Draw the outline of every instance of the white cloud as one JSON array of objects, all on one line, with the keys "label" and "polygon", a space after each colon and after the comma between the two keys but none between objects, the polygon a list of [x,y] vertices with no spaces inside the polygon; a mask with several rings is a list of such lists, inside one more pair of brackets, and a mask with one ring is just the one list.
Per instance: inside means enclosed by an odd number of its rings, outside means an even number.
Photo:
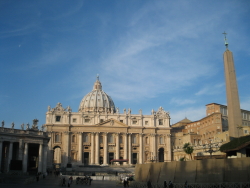
[{"label": "white cloud", "polygon": [[170,104],[177,104],[179,106],[190,104],[193,104],[197,102],[194,100],[186,99],[182,99],[172,98],[170,102]]}]

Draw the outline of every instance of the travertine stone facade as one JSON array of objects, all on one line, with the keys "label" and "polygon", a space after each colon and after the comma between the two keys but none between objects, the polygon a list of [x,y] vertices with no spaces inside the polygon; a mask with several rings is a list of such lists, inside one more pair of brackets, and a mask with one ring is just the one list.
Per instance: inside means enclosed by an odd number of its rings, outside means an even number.
[{"label": "travertine stone facade", "polygon": [[110,164],[112,159],[129,160],[124,163],[115,162],[114,164],[121,165],[129,165],[138,163],[142,164],[152,161],[171,161],[170,122],[170,115],[161,107],[156,111],[152,110],[151,115],[143,115],[141,109],[138,114],[132,114],[130,109],[125,109],[121,112],[115,106],[111,98],[102,89],[101,81],[97,78],[92,91],[83,98],[80,104],[78,112],[73,112],[69,106],[65,110],[59,102],[54,109],[48,108],[46,115],[46,131],[50,134],[51,138],[49,145],[49,166],[57,164],[64,167],[69,163],[76,165],[102,165]]}]

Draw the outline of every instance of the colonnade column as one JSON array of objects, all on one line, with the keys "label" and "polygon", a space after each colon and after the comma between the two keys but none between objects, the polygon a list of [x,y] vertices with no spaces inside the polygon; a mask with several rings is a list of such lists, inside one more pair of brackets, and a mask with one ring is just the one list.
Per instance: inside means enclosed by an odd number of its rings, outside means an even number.
[{"label": "colonnade column", "polygon": [[96,140],[95,147],[96,145],[95,151],[96,149],[95,158],[95,164],[98,165],[99,165],[100,152],[99,141],[99,134],[101,133],[97,132],[96,135]]},{"label": "colonnade column", "polygon": [[2,157],[2,141],[0,141],[0,171],[1,171]]},{"label": "colonnade column", "polygon": [[[120,147],[119,140],[119,133],[116,133],[116,159],[119,159],[120,157],[119,150],[120,152],[119,147]],[[117,166],[119,163],[120,162],[117,162]]]},{"label": "colonnade column", "polygon": [[48,152],[47,154],[48,148],[49,147],[45,144],[43,148],[43,168],[42,172],[46,172],[47,166],[47,161],[48,155],[47,157]]},{"label": "colonnade column", "polygon": [[18,155],[18,160],[22,160],[23,158],[23,141],[21,138],[19,141]]},{"label": "colonnade column", "polygon": [[[128,148],[127,147],[127,133],[124,133],[124,152],[123,157],[124,159],[128,159],[127,156],[127,152]],[[124,163],[127,164],[127,162]]]},{"label": "colonnade column", "polygon": [[104,153],[103,164],[107,164],[107,153],[108,149],[107,138],[107,134],[109,133],[104,133]]},{"label": "colonnade column", "polygon": [[128,155],[129,164],[132,164],[132,153],[131,149],[132,151],[131,142],[131,133],[129,133],[128,136],[128,153],[129,157]]},{"label": "colonnade column", "polygon": [[142,164],[143,162],[143,133],[139,133],[139,141],[140,145],[139,152],[139,164]]},{"label": "colonnade column", "polygon": [[43,144],[40,144],[39,147],[39,156],[38,160],[39,158],[38,168],[38,172],[42,172],[42,166],[43,156],[42,158],[43,150]]},{"label": "colonnade column", "polygon": [[10,142],[9,147],[8,160],[7,172],[9,172],[10,168],[10,164],[12,159],[13,147],[13,142]]},{"label": "colonnade column", "polygon": [[91,156],[90,160],[90,164],[93,165],[94,163],[94,155],[95,157],[94,153],[95,145],[94,139],[95,133],[92,132],[91,135],[91,153],[90,158]]},{"label": "colonnade column", "polygon": [[80,132],[78,133],[79,137],[79,142],[78,155],[78,163],[82,164],[82,145],[83,147],[82,138],[82,132]]},{"label": "colonnade column", "polygon": [[23,169],[22,167],[23,171],[23,172],[27,172],[27,165],[28,151],[28,143],[24,143],[24,154],[22,164]]}]

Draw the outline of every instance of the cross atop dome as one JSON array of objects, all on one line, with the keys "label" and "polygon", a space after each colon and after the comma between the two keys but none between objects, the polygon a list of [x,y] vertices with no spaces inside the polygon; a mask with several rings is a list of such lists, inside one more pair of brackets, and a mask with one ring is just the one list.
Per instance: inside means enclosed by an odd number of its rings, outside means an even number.
[{"label": "cross atop dome", "polygon": [[102,86],[100,81],[99,80],[99,74],[97,74],[97,79],[95,83],[94,84],[93,90],[102,90]]}]

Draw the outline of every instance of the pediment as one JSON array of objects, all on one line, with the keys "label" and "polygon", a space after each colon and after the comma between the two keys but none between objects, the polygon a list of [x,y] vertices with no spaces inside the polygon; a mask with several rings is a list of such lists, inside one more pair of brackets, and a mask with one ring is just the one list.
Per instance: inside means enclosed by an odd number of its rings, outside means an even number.
[{"label": "pediment", "polygon": [[121,122],[111,118],[112,119],[109,119],[103,122],[96,125],[96,126],[103,127],[124,127],[122,128],[127,127],[129,126]]}]

